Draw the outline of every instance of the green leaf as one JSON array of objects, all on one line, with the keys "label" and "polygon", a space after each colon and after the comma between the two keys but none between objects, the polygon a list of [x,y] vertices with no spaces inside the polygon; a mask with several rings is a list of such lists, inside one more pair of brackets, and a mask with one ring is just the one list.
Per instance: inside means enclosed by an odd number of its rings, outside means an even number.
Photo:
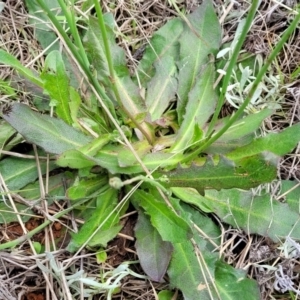
[{"label": "green leaf", "polygon": [[234,300],[238,299],[249,300],[256,300],[260,299],[260,293],[257,282],[254,280],[246,278],[247,274],[244,270],[238,270],[227,264],[221,261],[217,261],[216,264],[215,277],[215,281],[219,291],[220,299],[225,300]]},{"label": "green leaf", "polygon": [[[118,150],[118,163],[120,167],[125,167],[137,165],[137,160],[135,156],[132,152],[128,147],[123,147],[119,149]],[[143,159],[147,154],[147,153],[151,152],[152,146],[145,140],[141,141],[139,141],[132,144],[132,146],[136,152],[139,157],[143,160]]]},{"label": "green leaf", "polygon": [[[87,52],[90,62],[92,62],[92,67],[95,69],[97,78],[107,87],[111,86],[110,76],[109,69],[106,56],[105,47],[102,35],[97,18],[90,16],[88,29],[83,39],[83,42]],[[115,71],[122,70],[123,75],[129,75],[129,72],[126,66],[126,60],[124,50],[117,45],[115,39],[115,35],[112,28],[111,24],[112,14],[106,14],[104,15],[106,26],[107,36],[110,50],[112,54],[113,64]]]},{"label": "green leaf", "polygon": [[294,181],[286,180],[282,180],[281,183],[281,191],[280,196],[285,195],[286,202],[289,206],[291,210],[296,212],[300,213],[300,190],[299,183]]},{"label": "green leaf", "polygon": [[14,128],[9,125],[6,121],[2,120],[0,120],[0,158],[1,156],[1,150],[9,150],[16,145],[20,143],[23,139],[21,136],[22,135],[17,134]]},{"label": "green leaf", "polygon": [[[62,55],[67,71],[68,76],[73,87],[77,88],[81,80],[80,72],[76,64],[72,60],[69,55],[61,45],[60,39],[56,37],[58,36],[49,25],[49,19],[47,15],[35,1],[29,0],[25,0],[26,6],[28,10],[29,23],[31,24],[34,29],[34,33],[35,37],[44,50],[43,53],[48,54],[55,50],[60,51]],[[64,22],[65,17],[57,0],[43,0],[44,4],[55,14],[57,18]]]},{"label": "green leaf", "polygon": [[139,214],[135,229],[136,243],[136,248],[140,263],[143,269],[148,276],[153,280],[157,282],[162,282],[164,276],[171,258],[172,248],[172,244],[168,242],[163,241],[157,230],[152,226],[150,221],[140,209]]},{"label": "green leaf", "polygon": [[0,49],[0,64],[4,64],[12,67],[16,70],[22,75],[29,80],[40,87],[43,87],[43,81],[38,77],[29,69],[25,67],[13,56],[5,51]]},{"label": "green leaf", "polygon": [[137,87],[129,76],[125,76],[123,77],[116,77],[115,80],[115,84],[118,90],[120,97],[121,102],[122,104],[122,108],[128,115],[131,119],[135,118],[141,114],[145,113],[144,114],[146,117],[146,110],[147,110],[144,99],[141,97],[138,86]]},{"label": "green leaf", "polygon": [[167,290],[163,290],[159,292],[158,295],[158,300],[172,300],[174,295],[174,292]]},{"label": "green leaf", "polygon": [[[181,290],[185,299],[192,300],[206,300],[217,299],[215,292],[210,284],[213,277],[214,269],[214,265],[217,258],[215,254],[211,254],[207,252],[202,253],[204,260],[199,258],[196,253],[191,242],[187,240],[185,243],[179,244],[175,244],[170,266],[168,270],[171,286],[175,287]],[[201,270],[206,270],[204,275]],[[212,295],[214,297],[210,297],[209,290]],[[210,275],[206,273],[209,269]]]},{"label": "green leaf", "polygon": [[75,182],[72,186],[68,188],[67,193],[67,197],[71,200],[75,200],[91,196],[94,192],[99,191],[99,194],[103,188],[107,189],[107,186],[108,180],[107,176],[94,176],[96,177],[91,177],[85,178],[75,181]]},{"label": "green leaf", "polygon": [[[114,84],[118,92],[119,99],[116,94],[110,94],[110,97],[115,99],[115,100],[121,107],[121,108],[132,121],[137,121],[137,116],[146,112],[146,107],[144,99],[142,98],[138,87],[133,81],[130,76],[126,61],[124,50],[116,44],[115,37],[112,26],[107,23],[112,16],[110,14],[105,15],[106,21],[107,41],[109,45],[112,56],[115,75]],[[109,69],[107,61],[104,43],[97,19],[90,16],[89,23],[89,28],[85,37],[84,40],[90,59],[93,63],[93,69],[95,67],[96,75],[99,79],[107,88],[112,86]],[[150,141],[152,138],[152,133],[150,127],[145,123],[140,125],[144,130]]]},{"label": "green leaf", "polygon": [[[217,247],[221,245],[221,237],[222,233],[218,225],[214,222],[210,216],[203,214],[196,209],[192,206],[184,203],[180,203],[182,211],[182,215],[185,220],[193,223],[192,228],[193,226],[193,237],[197,245],[201,251],[207,252],[214,252]],[[198,232],[199,227],[202,233]],[[198,229],[195,228],[195,225],[198,226]]]},{"label": "green leaf", "polygon": [[[0,224],[8,224],[12,222],[18,222],[19,220],[17,216],[17,214],[9,204],[9,202],[7,203],[1,201],[0,204]],[[27,206],[19,203],[15,203],[17,210],[20,214],[20,216],[23,221],[24,222],[28,221],[31,217],[30,213],[31,213]]]},{"label": "green leaf", "polygon": [[175,99],[175,95],[177,88],[177,81],[175,77],[177,70],[174,59],[170,56],[163,56],[155,65],[156,72],[153,78],[148,82],[147,87],[146,100],[146,104],[149,110],[151,116],[151,120],[154,121],[160,118],[168,106],[171,100]]},{"label": "green leaf", "polygon": [[85,145],[79,149],[78,150],[84,154],[86,155],[93,156],[101,149],[112,140],[115,136],[116,135],[110,134],[103,134],[99,137],[94,139],[89,143],[86,145]]},{"label": "green leaf", "polygon": [[251,191],[244,191],[236,189],[229,190],[223,190],[219,191],[211,190],[205,192],[205,196],[208,204],[221,219],[223,221],[237,228],[242,228],[247,234],[254,233],[268,237],[276,242],[287,236],[296,239],[300,237],[300,227],[299,225],[300,217],[298,213],[290,209],[287,204],[272,200],[271,195],[254,196]]},{"label": "green leaf", "polygon": [[151,223],[157,230],[161,236],[163,241],[168,241],[174,243],[183,242],[190,238],[191,234],[191,229],[189,225],[180,217],[162,200],[159,200],[152,195],[141,190],[137,190],[131,198],[140,206],[144,209],[146,214],[150,216]]},{"label": "green leaf", "polygon": [[88,246],[91,247],[97,247],[101,246],[103,247],[107,247],[107,243],[114,239],[120,231],[122,229],[122,225],[111,225],[111,227],[107,229],[103,230],[98,230],[88,243]]},{"label": "green leaf", "polygon": [[[205,149],[205,152],[211,154],[223,154],[227,153],[247,144],[249,144],[254,140],[256,130],[258,130],[263,120],[272,114],[273,110],[265,109],[257,113],[248,115],[234,123],[220,138],[209,147]],[[218,124],[215,127],[215,131],[217,131],[224,126],[230,117],[226,117],[226,118],[219,120]]]},{"label": "green leaf", "polygon": [[[88,241],[95,231],[103,233],[113,227],[119,222],[119,217],[117,212],[112,213],[112,212],[117,204],[117,191],[113,189],[108,189],[104,192],[98,196],[99,201],[93,213],[87,221],[83,225],[78,233],[72,235],[72,239],[70,243],[67,248],[69,252],[74,252],[86,242]],[[108,240],[107,236],[104,236],[104,240],[100,240],[101,235],[96,236],[98,237],[97,244],[106,247],[107,241],[115,237],[116,231],[114,230],[109,233],[113,233]],[[95,239],[92,242],[93,247],[95,244]]]},{"label": "green leaf", "polygon": [[241,158],[245,156],[255,155],[264,151],[268,151],[275,154],[279,156],[283,156],[292,151],[300,140],[300,122],[294,125],[285,129],[279,133],[271,133],[264,137],[259,138],[255,140],[249,144],[232,151],[225,155],[230,159],[237,159]]},{"label": "green leaf", "polygon": [[263,183],[269,182],[276,178],[277,170],[277,158],[274,162],[274,157],[266,157],[259,155],[256,156],[246,157],[236,162],[230,161],[222,156],[216,164],[209,156],[203,166],[193,165],[185,168],[179,167],[176,169],[168,172],[158,171],[154,173],[155,178],[158,178],[163,186],[167,188],[172,187],[189,187],[194,188],[201,193],[206,189],[218,189],[216,190],[235,188],[247,189],[258,186]]},{"label": "green leaf", "polygon": [[199,71],[201,71],[203,65],[208,62],[208,54],[216,54],[219,48],[221,41],[221,28],[216,14],[211,1],[209,0],[205,0],[193,13],[187,16],[193,30],[184,22],[184,30],[178,40],[180,44],[180,59],[178,64],[179,72],[179,85],[178,94],[179,100],[177,104],[177,108],[179,123],[182,123],[185,114],[185,109],[190,97],[190,93],[193,89],[200,76]]},{"label": "green leaf", "polygon": [[19,132],[28,141],[41,147],[46,151],[51,153],[60,154],[68,150],[79,148],[91,141],[90,137],[84,135],[68,125],[63,120],[52,118],[46,115],[42,115],[33,111],[26,105],[18,103],[16,103],[11,106],[10,111],[3,115],[3,118]]},{"label": "green leaf", "polygon": [[[106,145],[95,155],[94,159],[97,164],[106,169],[112,174],[122,173],[123,174],[133,174],[140,173],[144,171],[143,169],[133,156],[129,149],[121,145]],[[144,145],[142,149],[143,162],[148,169],[152,170],[159,167],[163,167],[177,164],[184,158],[183,154],[176,155],[169,153],[157,152],[144,154]],[[126,157],[126,159],[122,161],[122,157]],[[133,144],[134,148],[136,146]]]},{"label": "green leaf", "polygon": [[68,150],[64,152],[57,158],[56,163],[58,165],[62,167],[67,167],[77,169],[85,168],[94,166],[96,163],[93,159],[84,154],[78,150],[77,150],[71,149],[73,150]]},{"label": "green leaf", "polygon": [[195,206],[202,210],[204,212],[208,213],[213,212],[213,211],[205,202],[202,195],[200,195],[198,191],[196,189],[190,188],[186,188],[174,187],[170,189],[174,195],[183,201],[190,204]]},{"label": "green leaf", "polygon": [[[0,161],[0,171],[6,184],[11,191],[16,191],[20,189],[26,185],[36,180],[38,176],[38,170],[35,159],[27,159],[12,157],[10,158],[6,158]],[[43,175],[46,171],[46,161],[40,161],[41,172]],[[55,169],[55,164],[52,162],[50,162],[49,167],[49,171]]]},{"label": "green leaf", "polygon": [[[34,27],[35,31],[35,37],[43,48],[44,49],[48,48],[45,54],[47,54],[54,50],[59,50],[59,42],[55,33],[49,28],[47,15],[40,8],[35,1],[25,0],[26,6],[29,12],[29,20],[30,24]],[[48,8],[55,12],[57,16],[62,15],[60,6],[56,0],[46,0],[44,1]],[[48,47],[51,45],[50,49]]]},{"label": "green leaf", "polygon": [[[65,197],[66,191],[66,186],[72,185],[73,181],[73,178],[64,173],[60,173],[58,174],[53,176],[49,176],[47,190],[47,196],[46,198],[48,205],[52,204],[54,200],[64,199],[66,196]],[[33,182],[35,183],[31,183],[22,188],[22,189],[19,193],[20,196],[27,200],[35,200],[40,199],[41,195],[40,186],[40,182],[38,181]],[[45,186],[46,184],[46,178],[43,178],[43,182]]]},{"label": "green leaf", "polygon": [[179,44],[178,39],[182,32],[183,28],[183,24],[181,19],[177,18],[169,21],[157,31],[153,35],[148,46],[146,47],[145,52],[138,66],[137,71],[137,78],[134,79],[136,83],[140,82],[143,87],[146,88],[147,82],[151,80],[156,72],[155,69],[155,65],[166,56],[170,56],[176,61],[178,60],[179,52]]},{"label": "green leaf", "polygon": [[214,66],[212,63],[208,63],[203,70],[202,68],[197,72],[199,72],[195,78],[194,86],[190,90],[188,94],[188,102],[186,102],[184,119],[177,134],[175,144],[171,147],[171,151],[176,153],[185,150],[195,141],[195,137],[198,137],[195,133],[195,127],[202,128],[214,111],[217,99],[216,97],[216,93],[213,87],[215,74]]},{"label": "green leaf", "polygon": [[59,117],[67,123],[71,125],[72,124],[72,120],[69,105],[70,99],[71,101],[70,94],[69,79],[66,72],[62,56],[60,52],[55,50],[50,53],[46,58],[45,63],[44,70],[41,77],[44,82],[44,87],[45,91],[50,97],[52,101],[55,100],[55,111],[58,117]]}]

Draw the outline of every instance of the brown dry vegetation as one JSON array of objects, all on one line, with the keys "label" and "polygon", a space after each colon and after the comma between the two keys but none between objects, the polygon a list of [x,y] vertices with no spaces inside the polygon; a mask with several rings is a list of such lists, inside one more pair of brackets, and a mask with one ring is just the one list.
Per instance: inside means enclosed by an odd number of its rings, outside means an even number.
[{"label": "brown dry vegetation", "polygon": [[[44,265],[45,269],[52,270],[45,254],[33,255],[26,244],[10,251],[1,251],[0,256],[0,299],[14,299],[33,300],[54,299],[49,290],[53,289],[58,299],[71,299],[67,294],[64,277],[83,269],[89,277],[112,270],[124,261],[137,259],[134,247],[132,230],[135,218],[133,214],[124,219],[124,229],[117,239],[111,242],[106,250],[108,256],[105,263],[97,263],[94,253],[83,252],[71,257],[62,247],[52,252],[58,265],[67,267],[63,270],[59,281],[53,272],[42,272],[38,265]],[[169,19],[177,16],[176,11],[165,1],[142,0],[138,1],[116,1],[102,0],[103,10],[112,12],[118,25],[118,42],[126,51],[129,64],[133,70],[136,62],[141,56],[144,48],[154,31],[161,27]],[[273,66],[272,74],[280,76],[281,110],[265,122],[262,128],[262,133],[279,131],[291,124],[298,123],[300,118],[300,86],[299,79],[291,80],[291,75],[300,65],[300,37],[298,29],[289,41]],[[11,53],[26,66],[37,69],[43,64],[43,53],[34,37],[34,30],[30,27],[26,10],[20,0],[7,0],[5,9],[0,16],[0,47]],[[280,252],[272,242],[259,236],[249,236],[242,232],[227,226],[223,228],[223,241],[221,252],[228,263],[241,269],[257,261],[267,265],[282,263],[289,270],[300,270],[299,262],[281,258]],[[281,6],[277,1],[263,0],[260,7],[244,47],[249,52],[266,57],[290,22],[288,8],[296,4],[297,0],[285,0]],[[238,24],[249,6],[248,1],[240,0],[234,2],[214,0],[215,8],[223,25],[223,43],[230,42],[233,38]],[[167,287],[167,282],[160,284],[128,275],[123,281],[122,289],[113,299],[157,299],[158,291]],[[20,102],[30,102],[32,93],[43,95],[26,81],[19,79],[9,68],[0,67],[0,79],[10,80],[13,86],[19,89],[15,97]],[[282,159],[278,173],[279,178],[299,181],[299,146],[293,152]],[[261,269],[254,266],[248,268],[249,276],[257,280],[260,285],[262,298],[269,299],[277,293],[273,288],[274,276],[269,274],[266,269]],[[8,224],[0,228],[1,243],[14,238],[17,230],[14,224]],[[181,0],[179,6],[187,12],[192,11],[202,1],[192,0]],[[49,249],[54,232],[49,228],[42,238],[46,241],[45,248]],[[276,184],[270,184],[267,188],[271,190],[275,195],[280,187]],[[130,267],[139,274],[144,274],[138,264],[134,264]],[[12,100],[3,94],[0,99],[2,105]],[[223,110],[224,115],[234,110],[228,103]],[[105,295],[98,295],[93,299],[106,299]],[[54,204],[53,209],[58,209]]]}]

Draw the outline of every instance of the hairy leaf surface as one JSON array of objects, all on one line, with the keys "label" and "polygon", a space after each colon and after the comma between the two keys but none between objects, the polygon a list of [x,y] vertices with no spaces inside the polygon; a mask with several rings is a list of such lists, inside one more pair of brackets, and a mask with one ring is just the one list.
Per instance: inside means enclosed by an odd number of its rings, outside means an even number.
[{"label": "hairy leaf surface", "polygon": [[220,190],[222,191],[209,190],[205,192],[205,198],[207,199],[207,203],[221,219],[223,221],[237,228],[240,228],[244,230],[248,233],[254,233],[271,238],[272,240],[277,241],[288,236],[292,238],[298,239],[300,235],[300,225],[299,227],[300,218],[299,213],[294,211],[289,208],[288,204],[272,200],[271,195],[254,196],[251,191],[244,191],[236,189],[232,189],[230,190]]},{"label": "hairy leaf surface", "polygon": [[[99,25],[97,18],[90,16],[88,29],[85,36],[83,40],[88,55],[93,67],[96,72],[95,74],[100,81],[106,86],[110,86],[111,82],[109,76],[109,69],[106,56],[105,47],[102,34]],[[112,55],[113,63],[115,71],[122,71],[123,76],[129,74],[126,64],[125,54],[122,48],[117,45],[115,41],[115,36],[113,32],[113,24],[114,22],[111,14],[105,14],[104,16],[107,33],[108,42]]]},{"label": "hairy leaf surface", "polygon": [[257,282],[254,280],[247,278],[247,275],[245,271],[236,269],[229,265],[219,260],[216,263],[215,278],[217,287],[222,300],[234,300],[238,299],[249,300],[255,300],[260,299],[260,293]]},{"label": "hairy leaf surface", "polygon": [[[273,110],[265,109],[257,113],[248,115],[234,123],[221,137],[205,150],[206,153],[215,154],[224,154],[234,150],[240,147],[251,143],[254,139],[256,130],[258,130],[261,125],[262,121],[272,114]],[[215,127],[216,132],[217,131],[226,124],[226,123],[230,118],[230,116],[220,120]]]},{"label": "hairy leaf surface", "polygon": [[183,21],[179,19],[173,19],[169,21],[157,31],[154,33],[149,45],[147,45],[145,52],[138,66],[137,71],[137,75],[134,82],[140,82],[143,87],[146,88],[147,84],[156,73],[155,66],[160,66],[159,61],[163,59],[166,56],[171,56],[174,60],[178,60],[179,52],[179,44],[178,39],[182,32],[183,28]]},{"label": "hairy leaf surface", "polygon": [[185,107],[185,112],[184,119],[177,134],[176,140],[174,145],[172,146],[171,151],[176,153],[182,151],[190,146],[194,142],[198,141],[198,130],[202,128],[214,111],[216,103],[216,93],[213,87],[215,74],[214,66],[212,63],[208,63],[206,66],[199,71],[195,79],[194,87],[189,91],[188,96],[188,101]]},{"label": "hairy leaf surface", "polygon": [[189,24],[184,23],[184,29],[179,39],[180,47],[180,59],[178,64],[179,72],[179,83],[177,108],[179,123],[183,123],[182,122],[186,113],[185,109],[189,101],[190,93],[193,89],[197,81],[200,76],[199,72],[204,64],[208,62],[208,54],[215,54],[219,48],[221,40],[221,30],[220,25],[212,4],[211,0],[205,0],[193,13],[187,16],[188,19],[192,28],[189,27]]},{"label": "hairy leaf surface", "polygon": [[155,65],[156,72],[153,78],[149,81],[147,85],[146,100],[146,104],[149,110],[151,116],[151,120],[154,121],[160,118],[168,106],[171,100],[174,100],[177,87],[177,81],[175,77],[177,70],[174,59],[170,56],[163,56]]},{"label": "hairy leaf surface", "polygon": [[[175,244],[170,266],[168,270],[171,285],[181,290],[185,299],[194,300],[206,300],[217,299],[215,292],[210,284],[213,275],[214,265],[217,258],[216,255],[212,255],[208,252],[203,252],[203,256],[206,262],[201,261],[197,255],[191,242],[187,240],[185,243]],[[207,274],[207,269],[208,269],[211,275]],[[204,275],[201,270],[206,270]],[[210,297],[210,292],[213,296],[213,298]],[[203,266],[205,262],[206,266]]]},{"label": "hairy leaf surface", "polygon": [[91,138],[76,130],[60,119],[52,118],[47,115],[42,115],[33,111],[26,105],[18,103],[16,103],[11,106],[10,111],[3,115],[3,118],[21,134],[28,141],[42,147],[45,151],[56,154],[60,154],[68,150],[79,148],[91,141]]},{"label": "hairy leaf surface", "polygon": [[275,154],[279,156],[285,155],[292,151],[297,144],[300,140],[300,122],[294,125],[285,129],[279,133],[271,133],[264,137],[259,138],[255,140],[249,144],[242,147],[236,149],[226,155],[229,159],[238,159],[245,156],[245,154],[250,155],[255,155],[264,151],[267,151]]},{"label": "hairy leaf surface", "polygon": [[206,189],[218,189],[216,190],[235,188],[247,189],[258,186],[263,183],[269,182],[276,178],[277,170],[277,159],[265,157],[258,155],[255,156],[247,157],[235,162],[228,160],[221,156],[219,162],[215,163],[211,158],[207,158],[206,163],[202,166],[193,165],[187,168],[177,167],[177,169],[167,172],[158,171],[154,173],[155,178],[158,178],[165,187],[189,187],[197,189],[201,193]]},{"label": "hairy leaf surface", "polygon": [[[26,159],[14,157],[4,158],[0,163],[0,172],[6,184],[11,191],[15,191],[36,180],[38,176],[38,171],[36,161],[32,159]],[[41,172],[43,175],[46,171],[46,161],[41,161],[40,164]],[[55,165],[52,161],[49,165],[49,169],[51,172],[55,167]]]}]

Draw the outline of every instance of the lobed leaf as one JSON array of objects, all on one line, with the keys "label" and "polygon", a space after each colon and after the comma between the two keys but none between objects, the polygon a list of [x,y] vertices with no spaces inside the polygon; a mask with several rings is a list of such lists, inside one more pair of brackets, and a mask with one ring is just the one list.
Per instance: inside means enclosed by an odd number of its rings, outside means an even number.
[{"label": "lobed leaf", "polygon": [[70,125],[72,124],[72,120],[70,111],[69,102],[71,102],[70,94],[69,79],[66,72],[62,56],[60,52],[55,50],[49,53],[45,61],[44,71],[41,73],[41,78],[44,82],[44,88],[45,92],[49,95],[52,101],[55,100],[55,111],[58,117],[60,118]]},{"label": "lobed leaf", "polygon": [[60,154],[68,150],[79,148],[91,141],[91,138],[74,129],[63,121],[59,119],[52,118],[47,115],[42,115],[33,111],[26,105],[18,103],[14,103],[11,107],[9,111],[3,115],[3,118],[21,134],[26,140],[43,148],[47,152],[56,154]]},{"label": "lobed leaf", "polygon": [[[117,191],[113,189],[108,189],[104,192],[98,195],[99,200],[95,209],[93,213],[80,229],[78,233],[72,235],[72,239],[67,248],[71,252],[75,251],[85,243],[89,243],[88,241],[95,231],[100,232],[100,235],[97,235],[97,239],[92,241],[92,246],[99,245],[106,247],[107,241],[112,240],[121,228],[120,226],[115,227],[119,221],[119,217],[117,213],[112,213],[117,203]],[[106,234],[101,240],[101,233],[107,233],[108,230],[109,232],[109,238]],[[109,231],[109,230],[113,227],[118,228],[117,233],[116,230]]]},{"label": "lobed leaf", "polygon": [[277,242],[282,238],[289,236],[294,239],[298,239],[300,235],[300,227],[299,225],[300,217],[298,213],[289,208],[287,204],[272,200],[272,198],[269,194],[258,196],[254,196],[251,191],[244,191],[236,189],[229,190],[223,190],[219,191],[211,190],[205,192],[205,196],[207,203],[218,216],[225,222],[235,227],[245,230],[247,234],[254,233],[268,237]]},{"label": "lobed leaf", "polygon": [[145,213],[150,216],[151,223],[157,230],[161,236],[163,241],[168,241],[174,243],[183,242],[191,237],[191,229],[187,222],[179,216],[169,207],[164,202],[159,200],[151,194],[146,192],[142,190],[136,190],[132,197],[133,201],[134,201],[145,210]]},{"label": "lobed leaf", "polygon": [[168,172],[158,171],[154,173],[155,178],[159,179],[162,185],[168,188],[173,187],[187,187],[194,188],[201,193],[206,189],[218,189],[216,190],[235,188],[247,189],[258,186],[263,183],[269,182],[276,178],[277,170],[277,158],[275,161],[273,157],[265,157],[261,155],[257,155],[244,158],[234,162],[230,161],[221,156],[217,164],[212,159],[208,157],[204,165],[202,166],[193,165],[185,168],[178,167],[174,170]]}]

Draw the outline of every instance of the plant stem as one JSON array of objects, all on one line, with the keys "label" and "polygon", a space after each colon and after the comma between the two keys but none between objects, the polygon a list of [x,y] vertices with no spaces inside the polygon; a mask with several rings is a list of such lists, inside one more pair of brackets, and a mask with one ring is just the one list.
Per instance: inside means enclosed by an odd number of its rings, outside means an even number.
[{"label": "plant stem", "polygon": [[231,126],[243,113],[245,109],[251,100],[257,88],[263,77],[266,73],[273,60],[274,60],[283,47],[285,43],[288,39],[295,29],[297,25],[300,20],[300,13],[298,13],[290,25],[286,30],[277,44],[265,62],[263,66],[259,72],[251,88],[251,89],[242,105],[240,107],[236,112],[223,127],[202,145],[194,151],[186,155],[186,156],[182,162],[186,162],[190,161],[200,154],[203,150],[209,146],[224,134]]},{"label": "plant stem", "polygon": [[[64,29],[59,22],[56,17],[49,8],[45,4],[43,0],[36,0],[39,5],[46,13],[54,26],[66,44],[68,48],[82,69],[82,70],[87,77],[89,81],[103,100],[108,109],[113,116],[116,117],[115,109],[112,102],[106,94],[104,90],[90,70],[90,63],[82,58],[80,53],[66,33]],[[110,125],[108,121],[106,121],[107,125]]]},{"label": "plant stem", "polygon": [[127,115],[135,125],[142,133],[149,143],[150,144],[154,143],[153,142],[152,135],[150,131],[148,129],[146,125],[144,126],[140,124],[135,120],[135,116],[129,111],[127,109],[123,104],[120,95],[119,91],[116,85],[116,76],[113,64],[113,62],[107,34],[106,26],[104,21],[103,14],[101,7],[98,0],[94,0],[94,4],[97,15],[97,18],[99,25],[100,30],[102,34],[102,38],[104,45],[106,58],[109,70],[111,86],[115,96],[118,103],[122,109]]},{"label": "plant stem", "polygon": [[89,62],[85,51],[82,44],[77,28],[75,19],[74,6],[74,1],[72,1],[72,10],[69,9],[65,4],[64,0],[58,0],[59,4],[62,9],[64,15],[70,28],[73,38],[74,36],[75,44],[79,50],[80,56],[80,57],[85,65],[88,66]]},{"label": "plant stem", "polygon": [[251,26],[256,13],[259,1],[260,0],[253,0],[243,28],[240,36],[235,47],[228,65],[228,68],[226,69],[226,73],[223,79],[223,82],[222,87],[217,106],[212,119],[209,125],[208,132],[207,130],[207,135],[211,134],[216,123],[220,112],[225,100],[225,95],[229,84],[233,69],[236,65],[238,58],[240,52],[246,38],[248,32]]},{"label": "plant stem", "polygon": [[[50,220],[46,220],[40,225],[32,230],[26,234],[12,241],[2,244],[0,244],[0,251],[5,249],[12,248],[10,249],[14,248],[21,243],[31,238],[36,234],[52,223],[52,221]],[[55,219],[57,219],[61,217],[69,212],[77,206],[78,206],[87,201],[87,199],[82,199],[84,200],[79,201],[74,205],[60,212],[59,212],[52,217]]]}]

